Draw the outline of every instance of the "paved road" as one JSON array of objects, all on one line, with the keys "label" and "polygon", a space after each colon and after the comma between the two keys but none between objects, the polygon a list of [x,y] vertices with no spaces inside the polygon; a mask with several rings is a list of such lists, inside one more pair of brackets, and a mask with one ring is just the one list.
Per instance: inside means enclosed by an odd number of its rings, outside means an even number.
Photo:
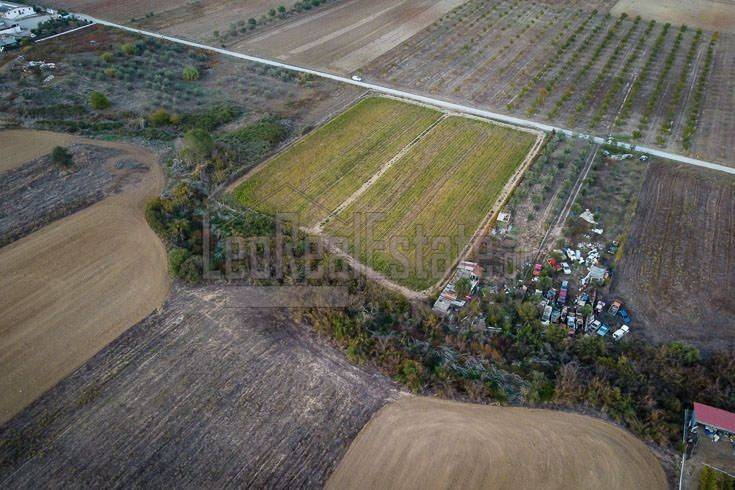
[{"label": "paved road", "polygon": [[[589,134],[576,132],[571,130],[530,120],[493,112],[392,88],[378,84],[354,80],[348,77],[286,63],[274,60],[233,51],[154,32],[146,31],[98,19],[81,14],[74,14],[80,17],[102,25],[108,26],[151,37],[160,39],[240,59],[298,72],[309,74],[343,83],[350,84],[382,93],[435,106],[448,110],[548,132],[555,131],[570,136],[592,141],[599,144],[605,144],[607,140],[602,137]],[[682,163],[735,175],[735,168],[643,146],[636,146],[623,142],[612,142],[621,149],[631,150]]]}]

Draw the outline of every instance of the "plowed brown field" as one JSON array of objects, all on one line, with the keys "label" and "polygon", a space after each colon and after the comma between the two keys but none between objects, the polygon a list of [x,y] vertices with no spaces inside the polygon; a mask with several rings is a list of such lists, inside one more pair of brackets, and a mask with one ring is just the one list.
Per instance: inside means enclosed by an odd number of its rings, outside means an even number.
[{"label": "plowed brown field", "polygon": [[[4,422],[161,304],[167,295],[169,284],[166,269],[166,254],[162,243],[147,225],[144,215],[145,202],[161,190],[164,178],[153,154],[128,145],[73,138],[77,142],[117,147],[126,151],[121,157],[146,164],[150,169],[141,182],[89,207],[55,222],[5,247],[0,250],[0,390],[0,423]],[[1,133],[4,140],[27,146],[58,144],[59,135],[27,131]]]},{"label": "plowed brown field", "polygon": [[667,485],[665,474],[653,453],[640,441],[624,430],[603,421],[586,416],[556,411],[474,405],[412,396],[390,404],[377,413],[356,438],[327,484],[331,489],[406,488],[412,489],[467,488],[519,489],[529,488],[560,489],[576,488],[665,489]]}]

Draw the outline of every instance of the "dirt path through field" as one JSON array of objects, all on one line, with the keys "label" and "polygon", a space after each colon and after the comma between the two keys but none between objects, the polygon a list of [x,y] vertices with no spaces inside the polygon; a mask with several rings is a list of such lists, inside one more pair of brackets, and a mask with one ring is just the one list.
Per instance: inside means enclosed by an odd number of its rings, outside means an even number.
[{"label": "dirt path through field", "polygon": [[418,489],[469,488],[519,489],[524,488],[563,489],[569,488],[666,489],[667,485],[665,474],[653,453],[639,440],[624,430],[601,420],[576,414],[546,410],[475,405],[422,397],[406,397],[386,406],[374,416],[358,435],[326,485],[330,489],[405,488]]},{"label": "dirt path through field", "polygon": [[[117,159],[133,159],[147,165],[150,169],[141,182],[89,207],[49,225],[0,250],[0,379],[0,423],[4,422],[83,363],[129,327],[142,319],[162,303],[169,290],[164,246],[146,223],[144,215],[145,202],[161,191],[163,184],[163,174],[153,154],[129,145],[74,138],[75,142],[125,149],[126,153]],[[23,131],[9,136],[30,141],[46,138],[46,133]]]}]

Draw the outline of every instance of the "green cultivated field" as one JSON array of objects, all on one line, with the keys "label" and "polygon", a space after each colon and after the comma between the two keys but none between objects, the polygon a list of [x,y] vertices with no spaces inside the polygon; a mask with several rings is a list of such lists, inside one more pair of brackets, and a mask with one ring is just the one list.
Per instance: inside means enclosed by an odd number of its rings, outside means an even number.
[{"label": "green cultivated field", "polygon": [[[525,158],[535,139],[533,135],[488,123],[459,117],[449,117],[436,126],[423,140],[397,162],[372,186],[327,226],[325,232],[333,236],[347,237],[351,253],[356,254],[359,259],[398,283],[416,290],[426,289],[441,279],[446,269],[458,255],[496,202],[505,184]],[[389,245],[391,239],[405,259],[395,258],[388,245],[384,251],[371,250],[370,242],[382,241]],[[372,238],[368,240],[367,219],[375,220],[370,227]],[[420,236],[429,237],[423,244],[418,244]],[[419,234],[416,227],[422,227],[423,233]],[[368,213],[381,213],[371,217]]]},{"label": "green cultivated field", "polygon": [[[400,284],[416,290],[423,290],[438,282],[496,203],[506,183],[522,162],[535,141],[534,135],[493,124],[456,116],[449,116],[440,121],[442,114],[434,110],[385,98],[373,97],[362,101],[268,162],[239,186],[233,193],[241,203],[266,213],[289,212],[299,213],[301,226],[312,226],[319,223],[348,199],[385,164],[430,127],[429,131],[366,190],[326,223],[324,233],[330,236],[344,238],[343,245],[362,262]],[[376,250],[382,244],[385,250]]]},{"label": "green cultivated field", "polygon": [[363,100],[270,161],[235,190],[234,195],[244,205],[266,213],[298,213],[301,226],[312,226],[324,218],[353,193],[386,162],[419,135],[442,115],[438,111],[385,98],[373,97]]}]

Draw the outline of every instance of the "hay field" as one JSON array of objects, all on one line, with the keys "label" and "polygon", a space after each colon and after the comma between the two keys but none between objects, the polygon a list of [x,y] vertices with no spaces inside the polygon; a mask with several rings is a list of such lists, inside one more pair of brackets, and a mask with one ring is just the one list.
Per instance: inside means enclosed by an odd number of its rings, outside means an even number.
[{"label": "hay field", "polygon": [[619,0],[611,10],[612,15],[618,15],[625,13],[633,17],[639,15],[645,19],[652,19],[663,23],[669,22],[675,25],[680,25],[684,24],[692,27],[715,31],[735,33],[735,2],[731,0]]},{"label": "hay field", "polygon": [[354,192],[388,160],[440,117],[440,112],[386,98],[372,97],[363,100],[258,168],[235,187],[234,194],[242,204],[267,213],[298,213],[301,226],[314,226]]},{"label": "hay field", "polygon": [[326,486],[332,489],[404,488],[413,489],[472,488],[513,489],[537,488],[552,489],[598,489],[605,488],[628,489],[664,489],[668,487],[664,472],[653,453],[640,441],[624,430],[600,420],[581,415],[545,410],[474,405],[419,397],[403,398],[385,407],[375,415],[354,441]]},{"label": "hay field", "polygon": [[[364,263],[399,283],[416,290],[424,290],[440,280],[493,207],[509,179],[525,159],[535,140],[534,135],[490,123],[459,117],[449,117],[443,120],[387,170],[374,184],[327,225],[325,230],[328,235],[347,238],[351,251]],[[367,236],[356,239],[356,220],[373,219],[370,241]],[[407,268],[401,266],[391,247],[382,251],[370,249],[379,242],[393,245],[405,255]],[[449,250],[439,251],[436,240],[440,240]],[[429,239],[420,242],[422,235]]]},{"label": "hay field", "polygon": [[[76,213],[54,222],[0,250],[0,270],[4,271],[0,285],[0,391],[3,395],[0,405],[0,423],[5,421],[79,366],[129,327],[139,321],[164,301],[169,289],[165,248],[143,218],[145,202],[159,192],[163,184],[163,176],[154,155],[131,146],[74,138],[76,142],[119,148],[126,152],[119,156],[146,164],[150,169],[141,182]],[[28,131],[14,131],[3,136],[27,144],[57,142],[57,135]]]},{"label": "hay field", "polygon": [[327,9],[273,27],[235,44],[232,49],[269,56],[297,64],[303,64],[343,73],[350,73],[424,29],[445,14],[467,0],[374,0],[370,1],[348,0]]}]

